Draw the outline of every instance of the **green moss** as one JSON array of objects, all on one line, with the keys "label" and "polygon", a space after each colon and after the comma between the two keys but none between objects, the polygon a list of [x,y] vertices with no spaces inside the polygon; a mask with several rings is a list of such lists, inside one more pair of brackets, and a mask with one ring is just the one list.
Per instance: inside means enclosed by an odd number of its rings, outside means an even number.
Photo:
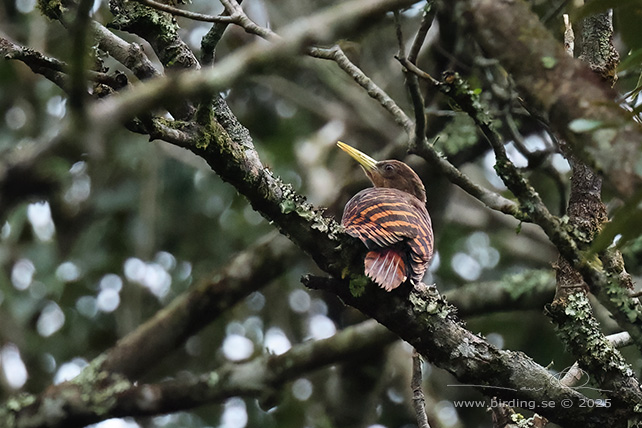
[{"label": "green moss", "polygon": [[350,275],[350,280],[349,287],[351,294],[355,297],[359,297],[363,294],[368,283],[370,282],[366,276],[362,275]]},{"label": "green moss", "polygon": [[161,42],[168,43],[174,41],[178,34],[179,27],[170,14],[149,7],[135,1],[124,0],[111,3],[112,12],[116,16],[110,25],[110,27],[126,31],[135,27],[138,31],[147,35],[152,35]]},{"label": "green moss", "polygon": [[14,412],[19,411],[32,404],[36,402],[36,397],[30,394],[21,394],[16,396],[11,397],[7,400],[5,402],[3,407]]},{"label": "green moss", "polygon": [[89,397],[88,403],[94,412],[98,415],[104,415],[109,414],[111,410],[116,403],[117,397],[120,393],[127,391],[132,386],[131,382],[122,376],[119,376],[113,373],[111,373],[103,379],[109,384],[105,387],[101,384],[101,388],[92,388],[89,391],[85,390],[86,396]]},{"label": "green moss", "polygon": [[640,316],[635,303],[629,295],[629,291],[617,281],[609,281],[606,292],[610,301],[614,303],[617,307],[627,318],[632,323],[637,323]]},{"label": "green moss", "polygon": [[224,132],[218,123],[214,122],[211,119],[208,126],[202,126],[200,136],[196,143],[196,147],[199,149],[206,150],[212,143],[216,143],[222,140],[224,136]]},{"label": "green moss", "polygon": [[285,199],[281,201],[279,205],[280,209],[283,214],[289,214],[295,211],[296,209],[296,204],[293,200],[287,199]]},{"label": "green moss", "polygon": [[115,17],[108,27],[137,34],[150,41],[164,66],[171,66],[181,61],[183,50],[179,47],[181,43],[178,34],[179,27],[173,17],[169,14],[149,7],[141,4],[135,1],[125,0],[114,0],[110,2],[110,8]]},{"label": "green moss", "polygon": [[37,6],[41,13],[48,18],[52,20],[58,20],[62,15],[66,9],[60,0],[37,0]]},{"label": "green moss", "polygon": [[440,89],[452,98],[459,105],[461,109],[467,113],[478,123],[485,124],[492,128],[492,120],[490,115],[482,102],[480,97],[481,91],[477,89],[472,89],[467,81],[461,78],[459,74],[451,71],[446,71],[443,76],[443,84]]},{"label": "green moss", "polygon": [[329,218],[325,218],[320,211],[315,209],[312,205],[307,202],[305,197],[297,193],[290,184],[280,183],[279,186],[281,193],[281,199],[279,206],[282,213],[287,215],[294,213],[309,223],[311,228],[322,232],[329,235],[330,239],[337,239],[342,230],[341,226],[335,221]]},{"label": "green moss", "polygon": [[414,311],[417,313],[424,314],[429,317],[436,316],[442,319],[448,317],[453,309],[437,292],[430,293],[430,289],[428,293],[418,292],[412,292],[409,297],[410,302],[414,307]]},{"label": "green moss", "polygon": [[113,407],[119,394],[131,388],[132,384],[128,379],[121,375],[105,371],[101,368],[107,356],[103,355],[93,360],[91,364],[81,372],[81,374],[72,380],[72,384],[78,385],[81,401],[85,403],[98,415],[103,415],[108,414]]},{"label": "green moss", "polygon": [[510,295],[513,300],[518,300],[524,296],[536,293],[541,290],[549,289],[554,278],[550,270],[530,270],[520,273],[503,277],[501,281],[501,285]]},{"label": "green moss", "polygon": [[[592,309],[587,297],[583,292],[569,295],[564,301],[558,301],[552,305],[553,310],[552,314],[557,323],[557,332],[577,357],[582,366],[601,377],[608,377],[610,373],[616,372],[620,375],[626,377],[632,376],[632,370],[620,354],[613,347],[601,332],[599,324],[593,316]],[[602,383],[598,380],[598,384]]]}]

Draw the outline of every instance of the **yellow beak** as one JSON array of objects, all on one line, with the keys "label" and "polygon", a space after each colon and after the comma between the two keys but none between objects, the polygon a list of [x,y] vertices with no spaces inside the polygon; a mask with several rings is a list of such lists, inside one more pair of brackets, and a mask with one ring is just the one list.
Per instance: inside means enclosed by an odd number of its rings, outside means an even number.
[{"label": "yellow beak", "polygon": [[377,161],[364,153],[342,142],[338,141],[337,144],[338,147],[347,153],[353,158],[367,171],[372,171],[376,170]]}]

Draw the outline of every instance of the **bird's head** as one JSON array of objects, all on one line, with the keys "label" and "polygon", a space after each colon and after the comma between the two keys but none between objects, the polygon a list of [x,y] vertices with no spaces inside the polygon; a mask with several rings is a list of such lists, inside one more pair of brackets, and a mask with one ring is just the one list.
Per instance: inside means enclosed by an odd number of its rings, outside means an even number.
[{"label": "bird's head", "polygon": [[359,163],[368,177],[375,187],[392,188],[404,191],[413,195],[418,198],[421,202],[426,203],[426,194],[424,186],[420,178],[409,166],[402,162],[397,160],[391,160],[377,161],[364,153],[342,142],[337,142],[338,147],[347,153]]}]

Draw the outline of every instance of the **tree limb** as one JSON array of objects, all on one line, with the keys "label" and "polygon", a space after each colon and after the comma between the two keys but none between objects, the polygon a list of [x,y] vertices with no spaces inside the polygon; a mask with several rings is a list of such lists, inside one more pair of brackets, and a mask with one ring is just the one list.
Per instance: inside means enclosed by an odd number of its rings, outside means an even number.
[{"label": "tree limb", "polygon": [[145,5],[171,14],[177,16],[179,16],[198,21],[216,23],[235,23],[236,21],[234,16],[209,15],[188,11],[163,3],[157,2],[153,0],[136,0]]},{"label": "tree limb", "polygon": [[[436,84],[440,90],[453,99],[477,124],[495,152],[497,162],[495,168],[505,184],[519,200],[521,211],[528,219],[540,226],[558,250],[563,258],[580,274],[603,305],[611,311],[621,327],[629,333],[638,347],[642,350],[642,304],[639,300],[628,295],[631,280],[623,270],[622,263],[618,263],[617,255],[608,255],[610,263],[595,263],[596,256],[588,253],[587,249],[594,234],[572,223],[569,226],[559,218],[551,214],[536,191],[508,158],[503,143],[492,126],[491,118],[482,105],[479,99],[457,73],[447,73],[443,82],[437,82],[419,69],[408,64],[412,71]],[[588,182],[593,183],[588,170],[579,180],[580,184]],[[583,196],[595,198],[585,190]]]},{"label": "tree limb", "polygon": [[[346,281],[308,276],[303,281],[308,287],[325,290],[337,294],[343,301],[376,319],[409,343],[428,361],[454,374],[460,382],[475,387],[486,395],[496,395],[502,399],[514,398],[534,401],[534,410],[561,425],[571,427],[589,426],[597,427],[607,419],[614,416],[613,412],[595,408],[587,412],[578,405],[582,395],[575,391],[562,386],[542,367],[520,352],[499,350],[478,336],[465,329],[454,315],[452,309],[432,287],[396,293],[386,293],[373,287],[366,287],[362,296],[356,297],[352,295]],[[559,406],[553,409],[540,406],[548,400],[556,402],[575,403],[572,414]]]},{"label": "tree limb", "polygon": [[[615,94],[608,86],[598,81],[587,66],[567,55],[562,45],[553,37],[523,0],[505,2],[490,0],[459,0],[455,2],[465,8],[464,17],[469,22],[478,42],[487,53],[499,60],[512,76],[527,102],[549,118],[552,128],[563,137],[588,164],[604,175],[612,186],[625,196],[630,195],[642,182],[642,175],[639,166],[642,162],[641,138],[642,130],[631,118],[630,114],[618,107]],[[585,120],[595,120],[596,126],[584,132],[573,125]],[[528,34],[530,37],[514,37],[521,34]],[[515,52],[523,53],[515,56]]]},{"label": "tree limb", "polygon": [[132,380],[149,369],[154,364],[159,361],[159,355],[166,355],[223,313],[252,292],[266,285],[277,276],[283,273],[287,267],[288,263],[298,250],[284,237],[271,234],[252,247],[234,257],[221,272],[217,273],[213,279],[205,278],[186,293],[158,312],[150,319],[120,341],[105,354],[98,369],[121,374]]},{"label": "tree limb", "polygon": [[422,367],[421,369],[422,361],[420,355],[413,349],[412,362],[412,370],[411,387],[413,394],[413,406],[418,424],[418,428],[430,428],[425,408],[425,398],[422,387]]},{"label": "tree limb", "polygon": [[[182,131],[189,130],[195,137],[190,149],[204,158],[221,177],[231,183],[249,199],[254,208],[271,220],[298,245],[312,256],[321,268],[338,278],[347,274],[348,280],[322,280],[307,278],[307,284],[333,291],[345,301],[377,319],[415,346],[429,360],[455,374],[461,381],[476,384],[479,389],[502,388],[500,396],[533,399],[540,403],[542,397],[559,402],[563,399],[580,400],[582,395],[560,385],[552,383],[553,379],[546,370],[521,353],[498,350],[463,327],[440,296],[432,290],[402,290],[398,293],[387,293],[373,287],[367,287],[361,297],[352,296],[348,286],[349,281],[362,279],[362,246],[341,233],[335,222],[324,218],[289,187],[282,183],[263,167],[246,130],[239,125],[221,99],[214,108],[216,120],[206,126],[182,122]],[[123,120],[151,107],[160,95],[151,92],[159,89],[170,94],[168,84],[173,91],[192,96],[205,89],[212,93],[239,79],[238,73],[280,60],[306,47],[309,39],[328,34],[328,29],[315,25],[324,25],[339,29],[351,23],[363,11],[352,9],[376,5],[378,11],[403,2],[373,2],[355,1],[341,9],[341,16],[321,13],[318,22],[307,21],[309,28],[290,27],[287,38],[260,52],[253,46],[229,57],[214,71],[182,74],[175,79],[141,86],[146,89],[114,97],[91,112],[92,123],[107,122],[113,128],[113,119]],[[538,408],[542,413],[567,426],[598,426],[611,423],[613,418],[631,410],[619,410],[620,414],[607,413],[605,409],[579,409],[571,415],[563,409]],[[197,78],[192,87],[190,77]],[[141,97],[132,100],[132,93]],[[124,382],[121,388],[130,388]],[[101,131],[108,130],[104,124]]]},{"label": "tree limb", "polygon": [[374,352],[380,350],[381,346],[394,338],[393,334],[383,329],[375,321],[371,320],[346,329],[327,339],[298,344],[282,355],[266,354],[244,363],[228,363],[211,373],[152,384],[133,384],[120,375],[100,370],[101,363],[99,359],[74,380],[57,386],[39,397],[24,396],[13,402],[13,410],[7,406],[0,408],[0,421],[5,421],[4,428],[64,428],[81,427],[110,417],[151,415],[189,409],[235,396],[265,397],[283,384],[305,373],[339,361],[344,361],[365,352]]}]

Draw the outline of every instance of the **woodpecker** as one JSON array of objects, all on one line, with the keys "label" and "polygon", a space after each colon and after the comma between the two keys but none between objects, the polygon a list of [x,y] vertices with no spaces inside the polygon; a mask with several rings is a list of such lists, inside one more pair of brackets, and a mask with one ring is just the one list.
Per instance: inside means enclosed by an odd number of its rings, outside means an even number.
[{"label": "woodpecker", "polygon": [[408,280],[413,286],[421,282],[433,255],[433,233],[431,219],[426,208],[426,194],[424,185],[418,175],[406,164],[397,160],[388,160],[378,161],[356,149],[342,142],[337,142],[338,147],[347,153],[359,163],[374,186],[360,191],[346,204],[341,222],[348,234],[361,240],[370,251],[366,254],[364,263],[366,275],[385,290],[389,292]]}]

